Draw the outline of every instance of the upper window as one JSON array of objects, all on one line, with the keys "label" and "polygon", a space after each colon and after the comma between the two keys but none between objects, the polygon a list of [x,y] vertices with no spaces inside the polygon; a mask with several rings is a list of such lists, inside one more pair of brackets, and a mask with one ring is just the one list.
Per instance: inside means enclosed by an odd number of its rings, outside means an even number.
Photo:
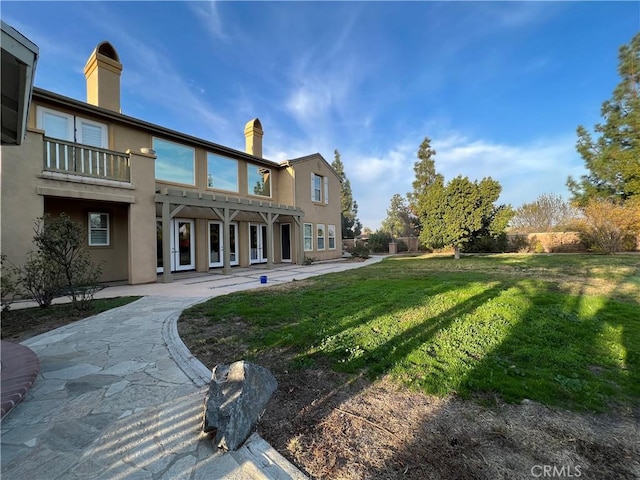
[{"label": "upper window", "polygon": [[323,177],[314,173],[311,173],[311,201],[315,203],[321,203],[328,204],[328,177]]},{"label": "upper window", "polygon": [[317,232],[317,249],[320,250],[324,250],[325,248],[325,227],[323,224],[319,224],[316,226]]},{"label": "upper window", "polygon": [[331,251],[332,250],[336,248],[336,229],[335,225],[329,225],[327,226],[328,232],[328,247]]},{"label": "upper window", "polygon": [[195,152],[193,148],[185,146],[157,138],[153,138],[153,147],[156,152],[157,158],[155,164],[155,174],[156,180],[161,180],[178,183],[193,185],[195,184]]},{"label": "upper window", "polygon": [[108,148],[107,125],[47,108],[39,107],[37,111],[37,127],[45,131],[45,136],[57,139],[102,148]]},{"label": "upper window", "polygon": [[256,195],[268,197],[271,197],[271,170],[267,168],[262,167],[252,164],[248,164],[247,167],[248,189],[248,193],[252,195]]},{"label": "upper window", "polygon": [[313,249],[313,225],[310,223],[305,223],[303,227],[304,237],[304,251],[312,251]]},{"label": "upper window", "polygon": [[316,174],[312,174],[312,201],[317,202],[322,202],[322,177]]},{"label": "upper window", "polygon": [[88,242],[89,246],[108,246],[110,243],[109,218],[109,214],[105,213],[90,212],[89,215],[89,222],[88,220],[89,227],[88,231],[89,235]]},{"label": "upper window", "polygon": [[207,166],[208,170],[207,175],[207,187],[215,189],[238,192],[238,162],[232,159],[223,157],[212,153],[208,153],[207,162]]}]

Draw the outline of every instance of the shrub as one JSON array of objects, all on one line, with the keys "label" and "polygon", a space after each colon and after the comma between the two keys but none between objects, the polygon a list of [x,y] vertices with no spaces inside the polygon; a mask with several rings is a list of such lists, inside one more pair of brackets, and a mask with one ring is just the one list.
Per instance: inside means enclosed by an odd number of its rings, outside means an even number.
[{"label": "shrub", "polygon": [[7,259],[5,253],[0,256],[0,266],[1,270],[0,275],[0,284],[1,310],[5,312],[9,311],[11,303],[13,302],[18,291],[18,280],[15,268],[11,267],[7,265]]},{"label": "shrub", "polygon": [[309,257],[305,255],[303,259],[303,265],[310,265],[314,263],[314,262],[318,260],[314,257]]},{"label": "shrub", "polygon": [[583,241],[591,250],[601,253],[610,254],[632,248],[635,244],[635,238],[640,231],[640,199],[628,201],[624,204],[618,204],[604,200],[591,200],[584,209],[584,221],[582,232]]},{"label": "shrub", "polygon": [[368,247],[371,252],[379,253],[388,252],[388,246],[392,239],[391,235],[387,233],[383,232],[376,232],[369,235],[368,240]]},{"label": "shrub", "polygon": [[397,252],[408,252],[409,249],[407,244],[404,240],[400,239],[398,239],[397,242]]},{"label": "shrub", "polygon": [[54,262],[41,251],[27,253],[27,259],[23,267],[17,271],[19,285],[37,302],[40,307],[45,308],[50,306],[53,299],[60,295],[64,286],[64,277],[59,265]]},{"label": "shrub", "polygon": [[354,257],[362,258],[365,259],[370,257],[370,252],[369,247],[364,244],[360,243],[356,243],[353,247],[348,249],[348,252]]},{"label": "shrub", "polygon": [[508,239],[506,233],[501,233],[497,235],[485,235],[473,238],[461,249],[466,253],[502,253],[507,251],[509,246],[508,243]]},{"label": "shrub", "polygon": [[88,309],[95,293],[99,289],[98,280],[102,273],[102,266],[94,264],[84,247],[86,232],[82,225],[74,221],[65,213],[61,213],[56,219],[48,214],[38,219],[36,223],[34,242],[47,265],[56,266],[61,272],[65,282],[65,294],[70,297],[75,308],[82,310]]}]

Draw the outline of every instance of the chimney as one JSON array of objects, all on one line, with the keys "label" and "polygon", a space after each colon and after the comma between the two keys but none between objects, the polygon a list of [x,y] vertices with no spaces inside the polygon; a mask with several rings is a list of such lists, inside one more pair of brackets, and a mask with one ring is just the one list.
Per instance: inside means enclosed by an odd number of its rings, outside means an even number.
[{"label": "chimney", "polygon": [[263,131],[260,119],[256,118],[247,123],[244,130],[246,141],[246,152],[257,157],[262,158],[262,143]]},{"label": "chimney", "polygon": [[115,49],[109,42],[103,41],[94,49],[85,66],[84,71],[87,83],[87,103],[108,109],[117,112],[121,112],[120,99],[120,77],[123,67],[120,61],[119,56]]}]

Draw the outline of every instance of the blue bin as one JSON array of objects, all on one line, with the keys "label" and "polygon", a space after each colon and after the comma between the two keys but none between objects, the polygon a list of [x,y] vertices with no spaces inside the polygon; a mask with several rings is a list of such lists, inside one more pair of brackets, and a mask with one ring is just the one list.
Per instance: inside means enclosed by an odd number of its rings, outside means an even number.
[{"label": "blue bin", "polygon": [[260,283],[262,284],[266,284],[267,282],[267,275],[263,275],[261,276],[260,277]]}]

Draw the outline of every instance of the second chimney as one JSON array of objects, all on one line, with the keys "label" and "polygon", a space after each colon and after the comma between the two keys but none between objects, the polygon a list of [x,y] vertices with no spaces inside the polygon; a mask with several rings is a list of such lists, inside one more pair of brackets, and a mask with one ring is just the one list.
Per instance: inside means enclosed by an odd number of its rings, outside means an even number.
[{"label": "second chimney", "polygon": [[262,143],[263,131],[260,119],[256,118],[247,123],[244,130],[246,141],[246,152],[257,157],[262,158]]}]

